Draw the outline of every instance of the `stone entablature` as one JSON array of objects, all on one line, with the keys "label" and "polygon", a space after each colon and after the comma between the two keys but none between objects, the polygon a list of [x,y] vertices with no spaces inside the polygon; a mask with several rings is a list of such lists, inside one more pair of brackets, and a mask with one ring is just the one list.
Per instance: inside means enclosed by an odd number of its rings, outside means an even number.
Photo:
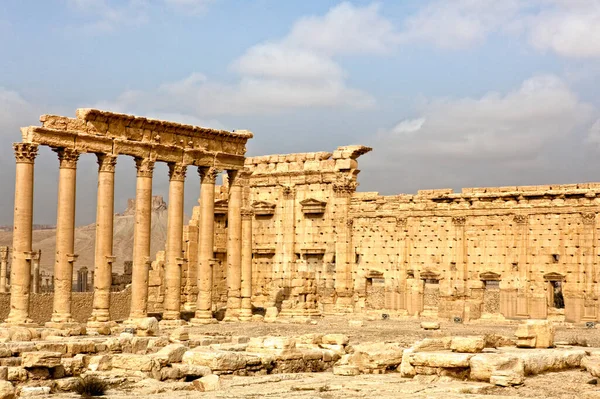
[{"label": "stone entablature", "polygon": [[239,169],[243,167],[247,140],[253,137],[252,133],[245,131],[230,132],[146,118],[91,109],[77,109],[76,118],[52,115],[43,115],[40,119],[42,127],[31,126],[22,129],[23,142],[44,145],[59,148],[70,148],[82,153],[99,153],[125,155],[165,162],[199,166],[215,166],[221,169]]}]

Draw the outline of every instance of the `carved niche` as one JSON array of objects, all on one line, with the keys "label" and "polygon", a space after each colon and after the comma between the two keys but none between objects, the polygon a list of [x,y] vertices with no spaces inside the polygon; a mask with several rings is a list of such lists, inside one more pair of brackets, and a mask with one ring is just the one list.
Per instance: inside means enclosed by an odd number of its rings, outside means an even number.
[{"label": "carved niche", "polygon": [[563,281],[565,280],[565,276],[559,273],[555,272],[551,272],[549,273],[548,273],[543,276],[546,281]]},{"label": "carved niche", "polygon": [[488,271],[489,272],[484,272],[479,275],[480,280],[485,281],[499,281],[502,279],[501,278],[500,274],[494,272]]},{"label": "carved niche", "polygon": [[310,198],[304,200],[300,202],[301,208],[302,206],[302,211],[305,215],[324,214],[327,202],[317,200],[317,199]]},{"label": "carved niche", "polygon": [[264,201],[256,201],[252,203],[252,208],[256,216],[271,216],[274,214],[275,210],[275,204]]}]

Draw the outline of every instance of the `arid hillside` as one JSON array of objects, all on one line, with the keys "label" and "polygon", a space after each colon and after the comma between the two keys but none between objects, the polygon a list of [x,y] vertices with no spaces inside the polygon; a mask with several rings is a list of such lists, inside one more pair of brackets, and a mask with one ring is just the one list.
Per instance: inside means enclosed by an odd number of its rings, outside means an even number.
[{"label": "arid hillside", "polygon": [[[132,259],[133,238],[134,226],[134,202],[130,199],[128,208],[122,213],[115,215],[114,224],[114,254],[116,258],[113,271],[120,274],[123,270],[123,263]],[[75,264],[75,270],[85,266],[92,270],[94,263],[95,231],[95,224],[76,227],[76,235],[75,250],[79,257]],[[167,207],[161,196],[153,197],[151,255],[153,259],[157,251],[164,250],[167,224]],[[43,229],[33,231],[33,250],[42,249],[41,270],[49,274],[53,274],[53,267],[55,247],[55,229]],[[0,231],[0,246],[12,246],[12,232]]]}]

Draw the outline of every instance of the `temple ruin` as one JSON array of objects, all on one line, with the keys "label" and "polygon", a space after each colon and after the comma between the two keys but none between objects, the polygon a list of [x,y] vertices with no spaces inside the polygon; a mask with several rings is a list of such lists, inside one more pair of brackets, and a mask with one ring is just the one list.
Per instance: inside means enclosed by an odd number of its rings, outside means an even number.
[{"label": "temple ruin", "polygon": [[[598,321],[598,221],[596,215],[600,207],[600,183],[514,187],[466,188],[457,194],[448,189],[420,191],[415,195],[382,196],[375,192],[357,192],[358,158],[372,149],[364,146],[343,146],[331,152],[245,157],[246,144],[253,134],[247,131],[228,132],[90,109],[78,109],[75,118],[43,114],[42,125],[22,128],[22,142],[14,144],[16,163],[15,213],[12,248],[0,247],[0,292],[10,291],[10,312],[5,322],[9,325],[32,325],[30,294],[42,292],[39,265],[41,253],[32,248],[34,165],[38,146],[50,146],[60,159],[52,315],[47,327],[77,329],[72,312],[72,291],[90,292],[88,273],[93,275],[93,310],[86,326],[89,331],[102,331],[117,319],[110,312],[111,289],[122,290],[131,284],[128,323],[135,323],[151,314],[159,314],[165,327],[216,322],[216,312],[224,311],[224,320],[235,321],[317,318],[324,315],[369,312],[459,320],[545,319],[574,322]],[[77,161],[81,153],[95,153],[98,159],[95,263],[75,273],[74,223]],[[134,210],[136,220],[131,262],[123,276],[113,277],[114,172],[118,156],[134,156],[137,169],[136,198],[129,208]],[[165,250],[151,255],[150,242],[153,168],[158,161],[169,165],[168,223]],[[188,166],[197,167],[201,184],[199,202],[188,225],[183,224],[184,180]],[[215,185],[220,174],[224,184]]]}]

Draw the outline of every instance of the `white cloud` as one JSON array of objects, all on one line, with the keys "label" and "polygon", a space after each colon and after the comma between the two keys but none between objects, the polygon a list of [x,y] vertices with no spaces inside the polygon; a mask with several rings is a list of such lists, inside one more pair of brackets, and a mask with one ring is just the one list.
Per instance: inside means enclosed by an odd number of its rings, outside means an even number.
[{"label": "white cloud", "polygon": [[600,145],[600,119],[598,119],[591,127],[588,133],[587,142],[595,144]]},{"label": "white cloud", "polygon": [[[523,82],[519,88],[505,94],[491,92],[480,98],[447,99],[430,101],[422,107],[420,118],[402,121],[390,130],[379,133],[377,148],[383,153],[423,158],[451,158],[463,161],[482,159],[502,162],[518,160],[526,160],[539,155],[543,148],[554,140],[565,138],[589,125],[593,107],[581,101],[558,77],[551,75],[535,76]],[[406,132],[415,132],[409,135],[401,134]]]}]

